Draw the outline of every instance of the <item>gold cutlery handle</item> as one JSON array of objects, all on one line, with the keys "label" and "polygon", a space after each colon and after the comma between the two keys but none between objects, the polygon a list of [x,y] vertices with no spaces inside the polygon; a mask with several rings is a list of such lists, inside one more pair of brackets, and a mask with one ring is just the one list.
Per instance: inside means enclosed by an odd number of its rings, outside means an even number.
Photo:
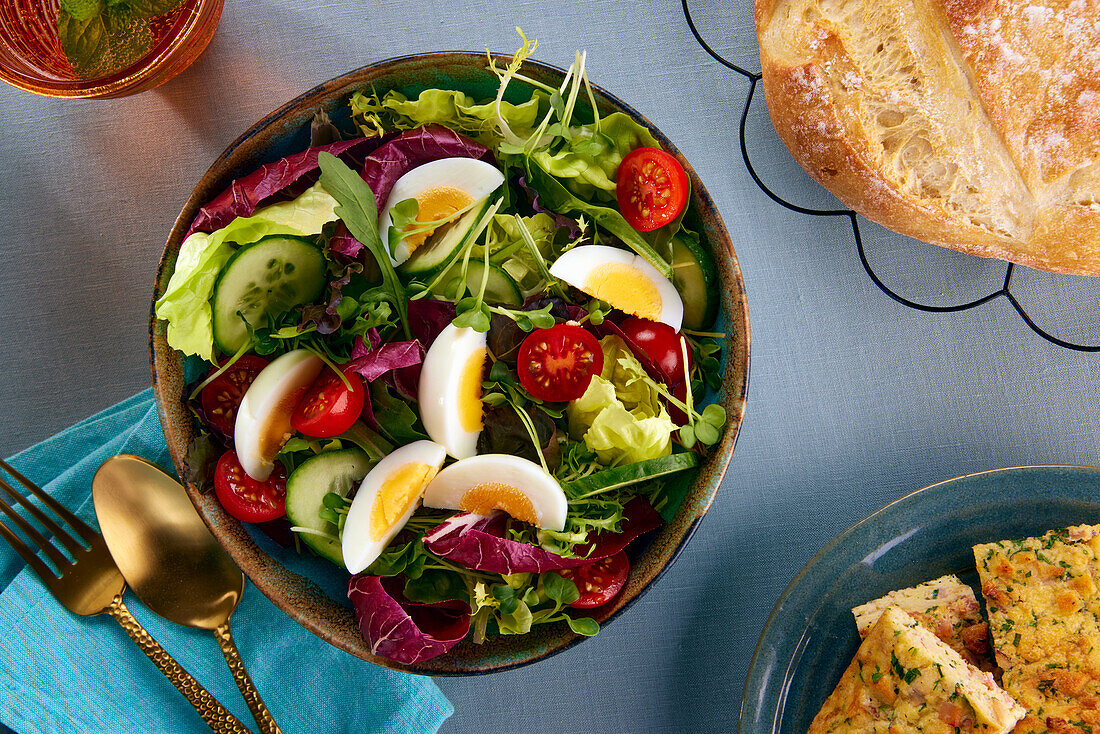
[{"label": "gold cutlery handle", "polygon": [[218,734],[250,734],[249,730],[234,716],[217,701],[213,696],[163,649],[132,615],[124,604],[121,592],[114,599],[107,611],[122,627],[130,637],[165,676],[188,700],[211,729]]},{"label": "gold cutlery handle", "polygon": [[240,691],[262,734],[283,734],[267,708],[246,670],[230,631],[228,621],[214,630],[214,634]]}]

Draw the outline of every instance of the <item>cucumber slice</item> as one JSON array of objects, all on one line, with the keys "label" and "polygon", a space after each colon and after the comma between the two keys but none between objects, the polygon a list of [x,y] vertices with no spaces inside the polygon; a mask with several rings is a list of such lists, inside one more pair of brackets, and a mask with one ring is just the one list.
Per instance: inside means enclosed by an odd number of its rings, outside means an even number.
[{"label": "cucumber slice", "polygon": [[568,496],[577,497],[599,490],[615,489],[695,467],[698,463],[697,455],[688,451],[603,470],[568,483],[564,487]]},{"label": "cucumber slice", "polygon": [[[485,261],[471,259],[467,267],[467,275],[464,282],[461,276],[461,262],[456,263],[441,280],[437,290],[439,295],[449,300],[457,301],[469,293],[474,295],[478,292],[485,270]],[[486,303],[520,307],[524,300],[519,287],[515,280],[501,267],[490,263],[484,298]]]},{"label": "cucumber slice", "polygon": [[320,296],[324,286],[325,263],[321,251],[306,239],[278,235],[264,238],[237,251],[224,266],[215,284],[212,302],[214,340],[224,354],[234,354],[247,343],[248,335],[245,321],[254,326],[262,325],[267,316],[277,316],[295,306],[315,300]]},{"label": "cucumber slice", "polygon": [[[332,491],[345,497],[358,486],[374,464],[364,452],[356,448],[325,451],[301,463],[288,478],[286,492],[286,510],[288,519],[295,527],[335,534],[337,528],[319,516],[326,495]],[[343,567],[341,544],[326,535],[317,535],[311,532],[299,532],[299,538],[321,556]]]},{"label": "cucumber slice", "polygon": [[713,324],[717,316],[720,302],[718,273],[712,257],[693,232],[680,232],[671,241],[673,277],[672,281],[683,301],[683,327],[694,330],[705,330]]},{"label": "cucumber slice", "polygon": [[452,223],[440,227],[424,244],[417,248],[410,258],[396,268],[403,274],[412,275],[416,274],[421,275],[438,271],[451,256],[463,247],[477,222],[489,205],[488,196]]}]

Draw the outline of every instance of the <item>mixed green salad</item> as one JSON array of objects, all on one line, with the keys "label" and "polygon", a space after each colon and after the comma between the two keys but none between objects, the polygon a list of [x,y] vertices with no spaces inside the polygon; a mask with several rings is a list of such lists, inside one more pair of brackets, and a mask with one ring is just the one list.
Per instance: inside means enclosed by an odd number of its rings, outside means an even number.
[{"label": "mixed green salad", "polygon": [[199,427],[188,457],[189,481],[212,487],[228,513],[272,532],[289,527],[298,546],[346,569],[359,628],[375,653],[409,665],[443,654],[460,641],[526,633],[539,624],[564,623],[581,636],[597,633],[600,608],[617,597],[629,574],[629,544],[672,518],[709,448],[721,440],[726,414],[713,400],[720,385],[722,334],[711,332],[719,310],[718,277],[712,257],[693,230],[689,177],[646,128],[622,112],[600,116],[580,52],[558,88],[524,74],[523,63],[537,46],[528,39],[506,66],[490,55],[486,64],[499,81],[497,97],[478,101],[459,90],[427,89],[412,99],[396,91],[363,90],[350,96],[349,130],[318,113],[309,149],[265,165],[238,180],[199,211],[181,247],[172,277],[156,306],[171,346],[208,364],[187,397]]}]

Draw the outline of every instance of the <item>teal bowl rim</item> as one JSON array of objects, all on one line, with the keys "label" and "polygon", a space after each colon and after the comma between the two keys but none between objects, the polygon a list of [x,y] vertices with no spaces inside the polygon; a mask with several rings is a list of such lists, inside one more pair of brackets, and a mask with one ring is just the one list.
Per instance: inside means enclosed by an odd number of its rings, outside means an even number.
[{"label": "teal bowl rim", "polygon": [[[689,496],[705,490],[705,497],[661,564],[630,597],[611,602],[612,610],[599,618],[602,626],[613,620],[651,588],[675,562],[709,510],[732,457],[746,409],[749,378],[751,334],[744,283],[731,240],[712,197],[676,146],[641,113],[597,84],[591,85],[599,101],[627,114],[647,127],[661,144],[683,164],[692,181],[694,212],[701,217],[713,217],[705,223],[715,232],[706,238],[719,270],[723,287],[721,313],[727,317],[727,328],[737,328],[742,346],[737,357],[744,365],[740,375],[732,374],[733,356],[726,349],[721,399],[730,418],[720,444],[703,468]],[[228,159],[252,138],[280,123],[281,118],[292,116],[296,108],[313,99],[317,104],[348,94],[353,76],[421,62],[445,62],[459,58],[467,62],[486,58],[485,52],[441,51],[392,57],[351,70],[319,84],[288,101],[245,130],[214,160],[190,195],[172,229],[168,245],[191,223],[185,215],[198,199],[197,190],[215,171],[226,167]],[[527,658],[478,668],[433,666],[431,660],[415,665],[405,665],[343,645],[310,615],[299,614],[282,595],[272,589],[275,583],[253,577],[259,571],[242,562],[234,547],[226,545],[226,549],[242,567],[257,588],[292,619],[336,647],[380,666],[412,673],[445,677],[489,674],[522,667],[562,652],[589,638],[572,634],[568,640],[541,652],[532,652]],[[171,419],[161,399],[162,382],[158,373],[158,320],[152,305],[150,312],[150,351],[152,380],[160,418],[173,439],[177,430],[167,428]],[[224,545],[225,526],[205,512],[201,491],[185,482],[188,495],[209,527]],[[152,300],[155,305],[164,271],[175,263],[167,245],[160,261]],[[560,78],[566,70],[544,62],[527,60],[524,67]],[[170,439],[169,446],[176,468],[183,475],[185,448]],[[654,532],[661,538],[675,521]],[[510,56],[494,54],[496,60],[507,61]]]},{"label": "teal bowl rim", "polygon": [[[854,523],[836,535],[809,560],[788,584],[775,603],[761,631],[748,667],[739,708],[738,734],[749,734],[742,731],[746,709],[746,703],[764,641],[771,636],[772,629],[777,621],[777,616],[787,600],[806,577],[813,574],[820,561],[865,526],[872,523],[897,505],[910,500],[914,497],[934,490],[942,486],[974,477],[997,474],[1007,474],[1024,470],[1047,469],[1080,469],[1100,472],[1100,467],[1069,464],[1039,464],[1012,466],[974,472],[939,481],[909,492],[895,499]],[[773,724],[772,734],[780,730]]]}]

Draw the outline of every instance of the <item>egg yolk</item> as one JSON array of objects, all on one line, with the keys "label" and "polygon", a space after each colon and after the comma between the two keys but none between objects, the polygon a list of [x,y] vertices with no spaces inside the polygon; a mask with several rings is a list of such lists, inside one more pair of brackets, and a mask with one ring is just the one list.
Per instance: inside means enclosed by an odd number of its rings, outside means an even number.
[{"label": "egg yolk", "polygon": [[462,369],[458,386],[458,408],[460,425],[462,430],[469,433],[481,430],[483,417],[483,404],[481,398],[481,386],[486,356],[486,348],[473,351]]},{"label": "egg yolk", "polygon": [[495,510],[502,510],[513,518],[537,525],[537,516],[531,499],[516,487],[500,482],[483,482],[472,487],[466,491],[459,503],[459,509],[481,515],[486,515]]},{"label": "egg yolk", "polygon": [[433,466],[417,462],[411,462],[403,465],[389,474],[379,488],[371,509],[370,524],[371,541],[378,542],[397,523],[419,496],[421,491],[437,472]]},{"label": "egg yolk", "polygon": [[653,281],[636,268],[624,263],[605,263],[593,267],[584,280],[582,290],[590,295],[602,300],[623,311],[640,317],[656,321],[660,317],[662,305],[661,295]]},{"label": "egg yolk", "polygon": [[415,197],[418,204],[418,213],[416,224],[411,227],[419,231],[406,237],[405,242],[411,253],[423,244],[435,231],[436,227],[424,229],[425,224],[447,220],[458,211],[470,205],[474,200],[467,192],[455,187],[443,185],[426,189]]},{"label": "egg yolk", "polygon": [[298,404],[308,389],[308,385],[288,393],[269,413],[259,432],[259,442],[258,449],[261,460],[269,464],[281,450],[283,446],[294,433],[291,427],[292,416]]}]

